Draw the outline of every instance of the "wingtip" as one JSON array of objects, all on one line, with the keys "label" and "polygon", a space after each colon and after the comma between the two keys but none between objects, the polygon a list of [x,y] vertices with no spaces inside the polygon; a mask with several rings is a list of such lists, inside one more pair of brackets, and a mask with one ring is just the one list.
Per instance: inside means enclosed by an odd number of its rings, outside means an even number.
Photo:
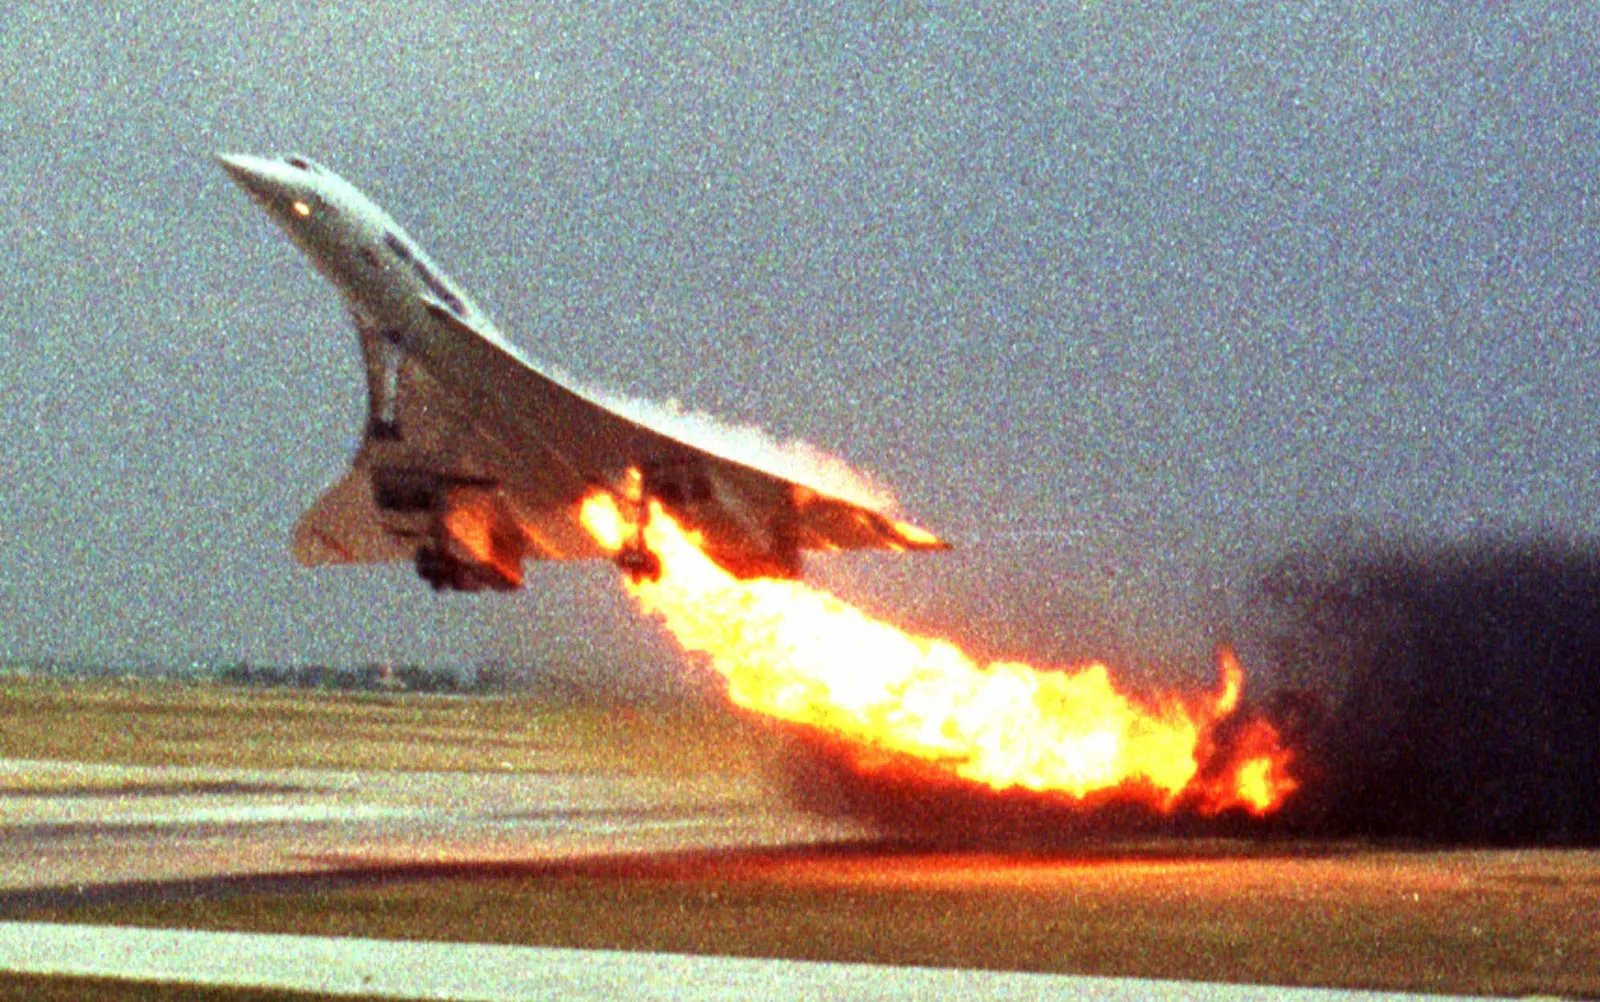
[{"label": "wingtip", "polygon": [[908,549],[940,551],[951,550],[951,544],[928,531],[910,522],[895,520],[894,530]]}]

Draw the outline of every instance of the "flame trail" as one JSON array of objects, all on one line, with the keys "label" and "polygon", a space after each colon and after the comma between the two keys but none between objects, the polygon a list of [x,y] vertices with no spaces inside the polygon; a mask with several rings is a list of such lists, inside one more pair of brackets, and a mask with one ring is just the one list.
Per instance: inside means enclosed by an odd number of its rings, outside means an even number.
[{"label": "flame trail", "polygon": [[[1218,726],[1237,710],[1243,674],[1231,653],[1221,659],[1218,691],[1189,700],[1170,693],[1142,701],[1120,691],[1103,664],[1072,670],[1040,670],[1015,660],[980,665],[951,643],[905,632],[799,580],[737,579],[703,555],[696,540],[654,503],[644,537],[664,569],[659,580],[626,583],[641,609],[660,620],[686,651],[702,654],[725,680],[729,697],[738,705],[774,718],[828,732],[857,748],[856,767],[871,770],[874,761],[914,761],[933,771],[998,790],[1022,789],[1083,802],[1138,800],[1165,811],[1184,804],[1209,814],[1236,807],[1261,815],[1276,809],[1297,784],[1288,771],[1290,755],[1266,721],[1248,721],[1221,742]],[[582,521],[602,544],[616,551],[632,531],[609,494],[601,490],[583,502]]]}]

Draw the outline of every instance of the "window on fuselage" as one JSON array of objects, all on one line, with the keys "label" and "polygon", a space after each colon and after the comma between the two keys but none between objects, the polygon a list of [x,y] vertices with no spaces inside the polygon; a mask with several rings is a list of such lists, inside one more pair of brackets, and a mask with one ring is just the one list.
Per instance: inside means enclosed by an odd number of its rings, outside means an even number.
[{"label": "window on fuselage", "polygon": [[411,262],[414,270],[427,289],[453,313],[459,317],[465,318],[464,304],[444,284],[422,261],[413,258]]},{"label": "window on fuselage", "polygon": [[408,262],[412,260],[411,254],[405,243],[393,233],[385,232],[384,242],[388,249],[401,259]]},{"label": "window on fuselage", "polygon": [[385,232],[384,239],[385,246],[400,259],[408,264],[433,297],[458,317],[466,319],[466,312],[463,303],[428,266],[416,258],[404,241],[393,232]]}]

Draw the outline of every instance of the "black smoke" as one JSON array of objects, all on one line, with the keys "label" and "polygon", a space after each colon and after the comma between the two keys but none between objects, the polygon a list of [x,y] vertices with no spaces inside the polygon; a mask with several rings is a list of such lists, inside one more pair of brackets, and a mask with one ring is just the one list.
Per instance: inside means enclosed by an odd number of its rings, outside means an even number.
[{"label": "black smoke", "polygon": [[1316,833],[1481,843],[1600,844],[1600,553],[1593,546],[1561,541],[1507,542],[1444,545],[1388,541],[1364,544],[1308,546],[1278,561],[1261,580],[1258,611],[1271,626],[1274,656],[1285,673],[1303,683],[1296,692],[1278,694],[1276,710],[1303,730],[1306,788],[1283,820],[1299,829]]}]

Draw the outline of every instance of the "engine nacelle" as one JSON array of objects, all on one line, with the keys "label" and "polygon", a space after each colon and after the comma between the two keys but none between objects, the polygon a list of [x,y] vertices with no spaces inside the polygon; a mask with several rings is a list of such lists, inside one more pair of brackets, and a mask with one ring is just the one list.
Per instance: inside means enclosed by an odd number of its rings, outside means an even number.
[{"label": "engine nacelle", "polygon": [[[766,577],[792,579],[802,576],[802,559],[795,531],[792,497],[786,492],[776,497],[748,498],[735,486],[698,462],[654,463],[643,470],[642,489],[644,496],[658,502],[684,526],[700,533],[702,549],[710,559],[739,579]],[[636,572],[624,565],[631,576]]]},{"label": "engine nacelle", "polygon": [[520,586],[520,575],[515,579],[507,577],[503,570],[491,564],[457,558],[438,546],[428,544],[416,553],[415,564],[418,575],[436,591],[448,590],[474,592],[483,590],[510,591]]},{"label": "engine nacelle", "polygon": [[446,493],[451,487],[450,481],[429,471],[400,468],[379,468],[372,472],[373,499],[377,507],[384,512],[406,515],[431,513],[439,508]]},{"label": "engine nacelle", "polygon": [[414,562],[419,576],[436,590],[514,590],[523,584],[522,561],[528,549],[528,539],[499,488],[491,481],[467,475],[445,475],[426,469],[387,467],[373,470],[372,485],[375,504],[391,517],[391,530],[418,541]]}]

